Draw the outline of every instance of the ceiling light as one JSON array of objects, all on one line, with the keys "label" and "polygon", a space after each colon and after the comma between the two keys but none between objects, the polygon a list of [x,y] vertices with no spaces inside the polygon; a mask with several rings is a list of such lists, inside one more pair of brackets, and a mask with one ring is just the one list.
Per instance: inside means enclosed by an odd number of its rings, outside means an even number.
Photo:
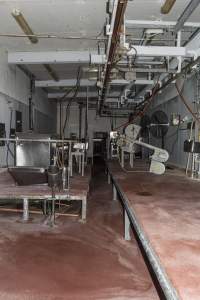
[{"label": "ceiling light", "polygon": [[38,38],[37,38],[32,30],[28,24],[24,17],[20,11],[21,10],[15,9],[12,12],[12,16],[14,17],[16,21],[23,31],[27,36],[31,42],[32,43],[38,43]]},{"label": "ceiling light", "polygon": [[166,0],[162,7],[161,8],[161,13],[164,14],[168,14],[170,12],[176,1],[177,0]]}]

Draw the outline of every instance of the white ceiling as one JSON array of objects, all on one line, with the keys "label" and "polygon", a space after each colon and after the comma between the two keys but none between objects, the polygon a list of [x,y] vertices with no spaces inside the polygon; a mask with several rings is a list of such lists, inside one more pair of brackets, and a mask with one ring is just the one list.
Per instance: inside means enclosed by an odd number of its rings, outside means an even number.
[{"label": "white ceiling", "polygon": [[[190,0],[176,0],[176,2],[173,8],[169,14],[165,15],[161,14],[160,11],[162,4],[166,1],[164,0],[132,0],[131,2],[130,0],[126,11],[126,18],[129,19],[133,19],[154,20],[176,21],[178,21],[177,20],[185,8],[190,2]],[[200,6],[193,14],[188,21],[199,22],[200,20]]]},{"label": "white ceiling", "polygon": [[[20,0],[16,1],[12,0],[0,0],[0,34],[24,34],[10,13],[15,9],[19,9],[22,13],[35,34],[52,34],[66,36],[70,36],[95,37],[101,33],[107,17],[106,10],[106,4],[107,0]],[[43,51],[66,50],[88,50],[97,49],[97,41],[85,40],[40,39],[37,44],[31,44],[27,38],[16,38],[0,37],[0,47],[5,47],[10,51]],[[165,0],[133,0],[128,3],[126,14],[126,19],[176,21],[191,0],[177,0],[170,14],[163,16],[160,12],[161,7]],[[77,71],[77,65],[71,65],[54,65],[53,68],[61,79],[75,78]],[[39,80],[47,80],[51,78],[42,65],[29,65],[28,68]],[[200,22],[200,5],[187,21]]]},{"label": "white ceiling", "polygon": [[[20,9],[23,14],[35,33],[40,33],[45,34],[49,33],[62,35],[62,33],[68,35],[88,37],[96,37],[101,31],[106,19],[106,4],[107,0],[20,0],[16,1],[12,0],[0,0],[0,34],[24,34],[10,14],[14,8]],[[46,39],[41,39],[37,45],[31,44],[27,38],[10,38],[0,37],[0,46],[6,47],[10,50],[19,51],[64,50],[75,50],[79,49],[83,50],[96,48],[96,41],[82,40],[68,40]],[[126,19],[133,19],[166,20],[176,21],[190,0],[177,0],[175,5],[170,14],[164,15],[160,14],[160,9],[165,0],[134,0],[129,2],[126,12]],[[190,18],[190,21],[200,22],[200,6]]]},{"label": "white ceiling", "polygon": [[[20,0],[16,1],[8,0],[4,1],[0,0],[0,34],[8,33],[9,34],[23,34],[22,30],[19,27],[11,14],[12,10],[16,8],[20,10],[35,33],[49,33],[62,35],[62,33],[75,36],[84,36],[95,37],[101,32],[106,18],[106,0],[27,0]],[[48,39],[40,40],[38,44],[32,45],[27,38],[4,38],[0,37],[0,45],[8,48],[10,50],[21,51],[60,50],[74,50],[78,48],[81,49],[90,49],[96,47],[96,42],[92,41],[80,41]]]}]

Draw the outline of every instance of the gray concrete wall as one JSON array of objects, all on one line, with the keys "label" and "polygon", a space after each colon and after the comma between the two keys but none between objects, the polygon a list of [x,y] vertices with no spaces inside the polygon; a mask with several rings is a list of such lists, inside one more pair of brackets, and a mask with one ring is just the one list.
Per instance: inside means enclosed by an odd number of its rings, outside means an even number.
[{"label": "gray concrete wall", "polygon": [[[10,126],[15,129],[15,111],[17,110],[22,112],[22,123],[23,131],[27,131],[29,128],[29,111],[28,104],[29,106],[30,86],[30,79],[16,66],[9,66],[7,62],[7,51],[4,49],[0,49],[0,123],[5,123],[6,135],[9,138]],[[40,89],[36,89],[33,96],[34,124],[34,129],[38,132],[45,133],[49,132],[54,134],[56,131],[56,104],[48,101],[46,93]],[[0,147],[0,164],[5,166],[5,160],[7,153],[7,147]],[[9,161],[12,165],[13,161],[9,155]],[[11,119],[11,110],[12,112],[12,122]]]},{"label": "gray concrete wall", "polygon": [[[185,167],[186,165],[187,156],[185,152],[184,154],[183,147],[184,142],[189,136],[190,132],[187,128],[188,123],[192,120],[192,116],[183,103],[180,98],[175,87],[174,82],[163,91],[157,96],[152,105],[149,114],[150,115],[157,110],[163,110],[168,116],[169,120],[171,120],[171,116],[173,113],[177,113],[181,115],[181,119],[188,118],[188,122],[183,123],[179,128],[176,126],[170,126],[167,134],[165,138],[165,146],[168,151],[170,155],[169,162],[179,167]],[[190,105],[190,106],[194,111],[194,101],[196,100],[197,92],[197,80],[195,75],[193,76],[179,81],[178,84],[181,87],[182,93]],[[157,145],[161,145],[161,142],[151,137],[151,142]]]}]

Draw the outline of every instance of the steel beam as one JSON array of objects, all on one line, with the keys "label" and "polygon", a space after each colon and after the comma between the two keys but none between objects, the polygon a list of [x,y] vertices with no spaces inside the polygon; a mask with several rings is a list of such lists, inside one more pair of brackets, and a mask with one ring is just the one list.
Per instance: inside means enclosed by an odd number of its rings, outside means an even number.
[{"label": "steel beam", "polygon": [[[39,81],[35,81],[35,86],[38,87],[71,87],[76,86],[77,80],[75,79],[68,79],[64,80],[61,80],[57,81],[51,80]],[[96,85],[96,81],[91,81],[87,79],[82,79],[80,82],[80,86],[94,86]]]},{"label": "steel beam", "polygon": [[73,64],[80,63],[87,63],[87,65],[90,61],[90,57],[91,53],[97,53],[94,51],[95,52],[83,51],[46,51],[42,52],[12,52],[8,53],[8,63],[11,64],[56,64],[75,63]]},{"label": "steel beam", "polygon": [[140,241],[142,247],[145,252],[149,262],[151,265],[153,269],[162,290],[165,296],[166,300],[180,300],[180,297],[178,295],[176,290],[169,279],[165,270],[162,265],[161,265],[156,253],[152,247],[140,223],[139,223],[134,210],[130,206],[130,202],[126,195],[123,191],[115,178],[114,178],[111,173],[113,183],[114,183],[120,198],[122,202],[130,222],[133,226],[135,230],[137,236]]},{"label": "steel beam", "polygon": [[100,104],[100,111],[99,109],[100,115],[105,100],[106,98],[109,86],[110,77],[114,62],[118,45],[120,41],[120,39],[122,27],[124,20],[124,16],[128,2],[128,0],[122,0],[124,1],[116,0],[114,2],[111,20],[111,31],[108,42],[107,51],[107,63],[105,64],[105,68],[104,70],[105,74],[104,78],[102,94],[102,98]]},{"label": "steel beam", "polygon": [[188,51],[198,51],[198,50],[200,47],[200,32],[198,33],[197,34],[186,46],[187,50]]},{"label": "steel beam", "polygon": [[198,6],[200,4],[200,0],[191,0],[187,7],[186,7],[184,11],[178,20],[176,25],[174,29],[175,33],[176,33],[182,29],[185,23],[189,18]]},{"label": "steel beam", "polygon": [[[176,26],[177,22],[171,21],[163,21],[157,20],[153,21],[149,20],[125,20],[125,23],[126,27],[130,28],[134,27],[139,28],[149,29],[150,28],[166,28],[172,27],[172,28]],[[200,28],[200,22],[186,22],[185,24],[184,22],[184,27],[189,27]]]},{"label": "steel beam", "polygon": [[[141,79],[137,79],[137,80],[132,82],[133,85],[141,85],[154,84],[154,81],[153,80]],[[120,79],[115,79],[117,80],[112,80],[110,84],[114,86],[115,85],[129,85],[130,83],[131,82],[126,80]]]},{"label": "steel beam", "polygon": [[[64,97],[65,93],[61,93],[63,92],[59,93],[48,93],[48,98],[51,99],[59,99]],[[77,94],[77,98],[83,98],[83,99],[85,98],[86,100],[86,93],[84,92],[80,92]],[[90,97],[98,97],[98,93],[96,92],[90,92]],[[66,99],[70,99],[73,95],[73,93],[70,93],[66,98]]]},{"label": "steel beam", "polygon": [[[67,80],[62,80],[56,81],[52,80],[40,81],[35,81],[35,87],[72,87],[76,85],[76,79],[65,79]],[[133,83],[136,85],[143,85],[152,84],[155,82],[152,80],[142,79],[138,79]],[[96,81],[91,81],[86,79],[82,79],[80,83],[80,86],[88,86],[93,87],[91,86],[96,86]],[[129,81],[121,79],[111,80],[111,85],[126,85],[130,83]],[[147,71],[150,72],[150,70]],[[145,72],[144,70],[143,72]]]},{"label": "steel beam", "polygon": [[[138,56],[151,57],[190,57],[192,56],[187,50],[185,47],[181,47],[157,46],[138,46],[134,45],[134,48],[136,49],[137,53]],[[132,51],[134,55],[135,54],[135,50],[129,50],[128,55],[132,55]]]},{"label": "steel beam", "polygon": [[[65,93],[59,92],[61,93],[57,92],[59,93],[49,93],[48,96],[49,99],[59,99],[63,97],[64,97]],[[83,98],[83,99],[85,98],[86,100],[86,92],[80,92],[78,93],[76,98],[78,99]],[[89,96],[91,100],[91,98],[96,98],[98,97],[98,93],[96,92],[89,92]],[[114,92],[110,94],[109,95],[108,97],[119,97],[119,92]],[[70,93],[66,98],[66,99],[70,99],[73,95],[73,93]]]}]

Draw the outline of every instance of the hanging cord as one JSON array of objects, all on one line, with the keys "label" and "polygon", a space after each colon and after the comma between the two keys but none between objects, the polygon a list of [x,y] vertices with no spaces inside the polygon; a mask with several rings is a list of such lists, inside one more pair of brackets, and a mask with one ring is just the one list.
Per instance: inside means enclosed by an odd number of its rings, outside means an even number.
[{"label": "hanging cord", "polygon": [[185,98],[181,92],[179,87],[176,81],[175,86],[180,97],[180,98],[188,110],[196,121],[200,124],[200,120],[197,116],[193,111]]},{"label": "hanging cord", "polygon": [[70,110],[70,107],[73,101],[77,96],[78,91],[79,91],[81,76],[81,68],[79,65],[79,67],[76,80],[77,81],[74,90],[75,91],[74,94],[68,102],[66,109],[66,116],[63,128],[63,132],[62,132],[63,134],[62,134],[64,138],[64,133],[65,131],[68,119],[68,115]]},{"label": "hanging cord", "polygon": [[[73,87],[74,93],[74,94],[68,102],[66,109],[66,115],[63,128],[62,131],[62,141],[64,141],[65,131],[67,125],[68,119],[69,121],[70,108],[72,103],[76,98],[80,87],[81,73],[82,70],[80,66],[79,66],[77,74],[76,83],[76,85],[74,89]],[[62,165],[64,168],[64,142],[62,142]]]}]

